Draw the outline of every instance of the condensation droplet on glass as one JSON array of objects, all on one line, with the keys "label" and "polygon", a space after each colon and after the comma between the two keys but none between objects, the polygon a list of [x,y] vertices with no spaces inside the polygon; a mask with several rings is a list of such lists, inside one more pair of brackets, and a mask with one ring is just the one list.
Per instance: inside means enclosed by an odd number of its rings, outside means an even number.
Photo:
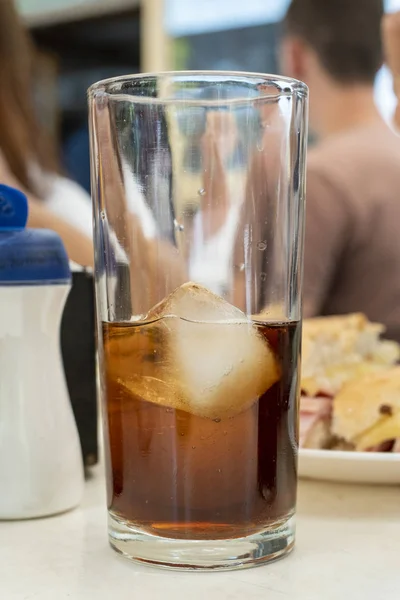
[{"label": "condensation droplet on glass", "polygon": [[265,251],[267,247],[267,243],[264,241],[262,241],[257,244],[257,248],[261,251]]},{"label": "condensation droplet on glass", "polygon": [[262,152],[264,150],[264,146],[262,141],[258,141],[257,144],[257,148],[259,152]]},{"label": "condensation droplet on glass", "polygon": [[180,231],[184,231],[184,225],[180,223],[175,219],[174,222],[174,226],[176,230]]},{"label": "condensation droplet on glass", "polygon": [[245,265],[243,262],[239,267],[240,272],[243,272],[245,269]]},{"label": "condensation droplet on glass", "polygon": [[196,446],[192,446],[193,451],[195,448],[196,450]]},{"label": "condensation droplet on glass", "polygon": [[216,423],[220,423],[221,421],[221,419],[220,418],[216,418],[212,420]]},{"label": "condensation droplet on glass", "polygon": [[198,195],[201,196],[205,196],[206,194],[206,192],[204,188],[200,188],[198,191]]},{"label": "condensation droplet on glass", "polygon": [[222,473],[222,469],[217,469],[218,474],[219,473]]},{"label": "condensation droplet on glass", "polygon": [[261,279],[261,281],[265,282],[267,278],[267,277],[266,273],[261,273],[260,277]]},{"label": "condensation droplet on glass", "polygon": [[183,438],[184,434],[182,431],[180,434]]},{"label": "condensation droplet on glass", "polygon": [[102,220],[105,220],[106,218],[106,216],[105,211],[101,211],[100,214]]}]

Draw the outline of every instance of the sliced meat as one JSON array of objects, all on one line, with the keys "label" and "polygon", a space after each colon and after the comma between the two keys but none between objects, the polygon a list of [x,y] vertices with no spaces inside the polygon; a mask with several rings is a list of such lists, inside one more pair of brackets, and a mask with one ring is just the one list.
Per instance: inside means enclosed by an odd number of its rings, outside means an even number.
[{"label": "sliced meat", "polygon": [[325,397],[315,397],[301,396],[300,401],[300,413],[317,415],[322,416],[330,416],[332,409],[332,399]]},{"label": "sliced meat", "polygon": [[314,398],[302,396],[300,400],[300,437],[299,442],[301,448],[311,448],[318,449],[328,447],[331,439],[330,428],[330,421],[332,406],[332,400],[327,398]]},{"label": "sliced meat", "polygon": [[310,433],[315,425],[320,419],[320,417],[318,414],[314,414],[304,413],[300,412],[300,427],[299,444],[301,448],[306,447],[306,443]]},{"label": "sliced meat", "polygon": [[394,445],[395,445],[393,440],[389,440],[384,442],[383,442],[378,445],[372,447],[367,449],[367,452],[390,452],[394,451]]}]

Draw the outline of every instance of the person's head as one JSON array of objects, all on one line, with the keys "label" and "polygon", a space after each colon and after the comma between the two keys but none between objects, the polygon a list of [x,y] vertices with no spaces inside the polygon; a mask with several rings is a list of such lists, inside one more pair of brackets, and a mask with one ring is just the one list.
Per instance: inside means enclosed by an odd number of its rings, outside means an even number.
[{"label": "person's head", "polygon": [[29,174],[30,168],[34,165],[44,170],[53,171],[56,167],[56,161],[53,150],[49,147],[49,143],[36,117],[33,99],[34,71],[35,54],[33,44],[28,32],[24,29],[14,4],[13,0],[0,0],[0,151],[8,166],[19,183],[32,193],[38,193]]},{"label": "person's head", "polygon": [[383,0],[292,0],[284,22],[283,67],[287,75],[300,79],[310,86],[311,108],[312,109],[313,98],[317,97],[320,86],[328,84],[337,88],[348,88],[358,86],[373,86],[376,74],[383,61],[383,52],[380,26],[384,11]]}]

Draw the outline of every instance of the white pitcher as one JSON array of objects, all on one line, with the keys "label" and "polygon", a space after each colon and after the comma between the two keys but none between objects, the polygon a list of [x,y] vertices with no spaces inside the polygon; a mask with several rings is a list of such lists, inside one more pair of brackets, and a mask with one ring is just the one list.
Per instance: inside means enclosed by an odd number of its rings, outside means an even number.
[{"label": "white pitcher", "polygon": [[60,238],[52,231],[25,229],[27,210],[25,197],[15,190],[0,185],[0,519],[21,519],[45,516],[65,511],[77,506],[81,501],[84,483],[82,458],[78,433],[67,390],[60,347],[60,324],[65,303],[71,286],[68,260]]}]

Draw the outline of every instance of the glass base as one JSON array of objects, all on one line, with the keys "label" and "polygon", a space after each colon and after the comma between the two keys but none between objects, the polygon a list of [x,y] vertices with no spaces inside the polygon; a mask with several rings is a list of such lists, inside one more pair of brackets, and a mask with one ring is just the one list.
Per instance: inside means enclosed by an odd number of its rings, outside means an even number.
[{"label": "glass base", "polygon": [[275,527],[270,527],[250,536],[240,538],[223,540],[177,540],[156,536],[145,532],[109,514],[109,541],[113,549],[129,559],[168,569],[214,571],[242,569],[261,565],[278,559],[291,552],[294,546],[295,534],[295,518],[293,517]]}]

